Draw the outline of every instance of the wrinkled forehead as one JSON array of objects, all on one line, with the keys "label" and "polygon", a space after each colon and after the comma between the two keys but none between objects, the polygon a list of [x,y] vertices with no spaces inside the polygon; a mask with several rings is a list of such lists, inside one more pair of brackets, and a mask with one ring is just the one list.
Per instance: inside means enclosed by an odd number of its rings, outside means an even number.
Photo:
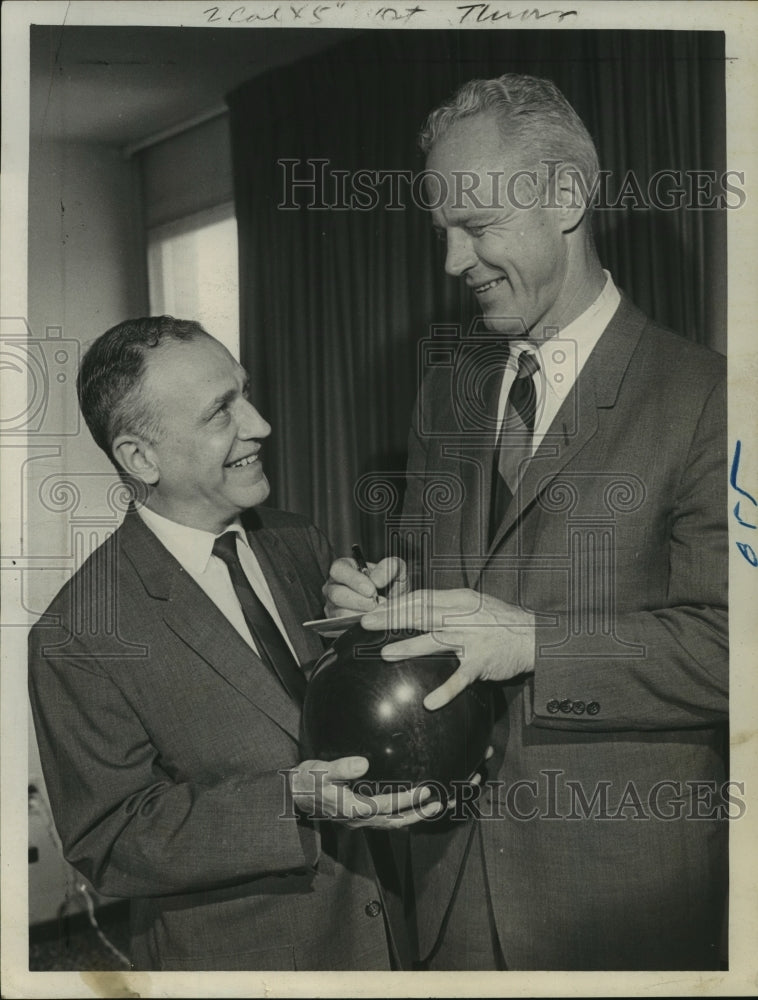
[{"label": "wrinkled forehead", "polygon": [[198,334],[186,340],[167,339],[147,352],[143,383],[144,390],[152,394],[164,395],[169,391],[192,394],[213,391],[222,383],[233,382],[246,378],[244,370],[221,342],[207,334]]}]

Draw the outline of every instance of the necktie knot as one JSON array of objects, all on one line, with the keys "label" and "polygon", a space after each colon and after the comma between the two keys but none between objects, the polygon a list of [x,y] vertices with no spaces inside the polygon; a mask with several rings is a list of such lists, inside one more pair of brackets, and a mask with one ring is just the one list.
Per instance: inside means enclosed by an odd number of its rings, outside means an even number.
[{"label": "necktie knot", "polygon": [[534,420],[537,402],[537,393],[534,381],[534,376],[540,369],[539,361],[536,355],[527,351],[522,351],[518,358],[518,371],[508,397],[508,402],[513,409],[515,417],[522,422],[524,429],[531,433],[534,427]]},{"label": "necktie knot", "polygon": [[234,531],[228,531],[216,538],[213,545],[212,554],[222,560],[228,567],[239,562],[236,545],[238,534]]},{"label": "necktie knot", "polygon": [[532,378],[540,369],[539,361],[535,353],[525,350],[520,353],[518,360],[518,378]]}]

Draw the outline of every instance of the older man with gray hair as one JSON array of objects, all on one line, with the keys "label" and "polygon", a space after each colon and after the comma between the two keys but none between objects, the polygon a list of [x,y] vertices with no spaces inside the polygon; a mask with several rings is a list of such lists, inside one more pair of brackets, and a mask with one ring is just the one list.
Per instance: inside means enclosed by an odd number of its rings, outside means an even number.
[{"label": "older man with gray hair", "polygon": [[[29,690],[46,785],[65,856],[104,896],[130,899],[131,960],[137,969],[170,971],[387,969],[402,962],[403,935],[396,936],[388,914],[394,902],[376,874],[384,859],[381,833],[420,818],[418,791],[359,798],[345,785],[369,767],[362,756],[330,761],[303,760],[300,747],[301,709],[308,676],[323,647],[319,638],[300,623],[321,615],[321,589],[331,558],[327,539],[301,516],[262,506],[270,493],[261,451],[272,429],[250,400],[248,374],[223,345],[195,322],[160,316],[125,320],[102,335],[87,350],[78,378],[80,409],[96,442],[135,489],[135,501],[118,530],[96,550],[58,594],[30,634]],[[378,835],[368,842],[363,827]]]}]

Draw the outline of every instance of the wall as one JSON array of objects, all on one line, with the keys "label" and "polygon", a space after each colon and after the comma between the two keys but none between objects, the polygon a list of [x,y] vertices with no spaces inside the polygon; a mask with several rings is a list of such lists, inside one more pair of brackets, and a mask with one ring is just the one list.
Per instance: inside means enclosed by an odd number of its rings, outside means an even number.
[{"label": "wall", "polygon": [[[46,342],[42,348],[49,366],[49,402],[42,426],[32,439],[54,453],[31,460],[28,470],[28,540],[33,556],[53,556],[56,570],[29,574],[27,593],[30,610],[40,613],[75,566],[71,528],[87,515],[110,516],[101,507],[108,488],[116,479],[105,456],[96,448],[78,414],[74,379],[80,356],[91,341],[113,324],[145,310],[144,263],[141,255],[132,166],[115,150],[90,144],[36,143],[31,150],[29,188],[29,252],[28,319],[34,337]],[[69,507],[62,491],[62,482],[51,483],[49,475],[65,476],[81,495],[79,505]],[[97,489],[87,483],[88,478],[98,480]]]},{"label": "wall", "polygon": [[[123,511],[118,481],[104,455],[95,446],[79,417],[74,382],[79,357],[90,341],[118,321],[147,311],[144,256],[141,244],[141,213],[134,167],[118,150],[98,145],[36,139],[31,144],[29,180],[28,321],[34,339],[28,347],[31,418],[27,463],[14,479],[19,485],[19,535],[26,563],[36,567],[24,571],[22,581],[24,606],[31,622],[39,616],[64,581],[102,539],[117,526]],[[56,917],[63,892],[71,892],[71,874],[55,855],[55,834],[49,821],[33,727],[29,727],[29,784],[40,790],[40,796],[30,796],[30,846],[38,849],[39,860],[30,865],[30,923]]]},{"label": "wall", "polygon": [[143,208],[146,227],[158,226],[231,201],[234,195],[233,186],[229,116],[225,112],[167,139],[147,147],[139,153]]}]

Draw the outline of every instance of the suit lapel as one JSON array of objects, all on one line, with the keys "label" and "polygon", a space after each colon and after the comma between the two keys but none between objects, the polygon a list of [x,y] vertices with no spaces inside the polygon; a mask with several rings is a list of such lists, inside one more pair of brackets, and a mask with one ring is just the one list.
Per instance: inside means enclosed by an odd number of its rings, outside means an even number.
[{"label": "suit lapel", "polygon": [[[527,466],[517,492],[509,507],[488,551],[489,557],[499,550],[522,517],[562,470],[584,449],[596,434],[599,423],[599,410],[614,406],[633,353],[647,321],[645,316],[623,296],[619,308],[593,350],[577,380],[568,394],[534,456]],[[474,588],[481,574],[480,570],[470,585]]]},{"label": "suit lapel", "polygon": [[[597,407],[592,380],[584,380],[582,387],[577,384],[572,388],[557,414],[548,433],[527,465],[516,493],[493,540],[490,552],[498,548],[504,538],[512,529],[524,512],[555,477],[594,436],[598,426]],[[574,427],[573,434],[569,429],[573,423]]]},{"label": "suit lapel", "polygon": [[481,554],[486,553],[489,528],[489,518],[493,462],[494,443],[490,440],[485,443],[461,445],[457,452],[459,463],[459,473],[462,481],[466,502],[460,509],[461,562],[464,576],[468,586],[474,588],[481,569]]},{"label": "suit lapel", "polygon": [[160,605],[156,610],[170,630],[196,652],[215,671],[295,739],[299,738],[300,712],[267,667],[231,625],[217,607],[143,523],[136,512],[129,512],[122,527],[122,547],[150,594]]}]

